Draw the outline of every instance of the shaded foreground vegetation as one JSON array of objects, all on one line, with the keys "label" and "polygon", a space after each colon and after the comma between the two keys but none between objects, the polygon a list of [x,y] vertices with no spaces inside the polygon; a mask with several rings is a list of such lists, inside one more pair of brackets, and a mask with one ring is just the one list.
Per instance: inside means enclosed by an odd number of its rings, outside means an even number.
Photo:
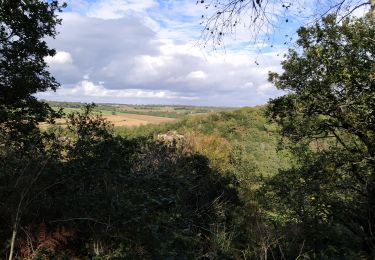
[{"label": "shaded foreground vegetation", "polygon": [[[115,259],[242,259],[242,258],[264,259],[272,256],[274,259],[305,257],[319,252],[319,258],[346,257],[349,259],[358,257],[356,252],[360,237],[354,237],[350,230],[332,221],[325,203],[331,203],[340,211],[353,205],[346,205],[342,203],[352,203],[352,192],[345,185],[341,191],[335,187],[343,176],[319,172],[337,159],[328,156],[328,153],[319,153],[319,159],[313,159],[311,152],[303,155],[300,159],[286,151],[276,152],[279,138],[276,124],[269,124],[264,116],[265,108],[245,108],[201,117],[190,117],[173,124],[130,128],[115,128],[93,111],[93,106],[88,106],[79,113],[69,114],[69,126],[61,129],[59,125],[37,134],[28,142],[36,142],[23,152],[3,150],[1,168],[8,174],[1,176],[2,213],[1,229],[4,231],[1,242],[4,245],[2,254],[7,255],[13,224],[16,221],[19,229],[15,243],[16,256],[32,259],[37,257],[59,258],[63,259],[80,258]],[[177,133],[184,137],[172,141],[157,140],[160,133]],[[356,239],[347,243],[339,237],[350,236]],[[306,165],[306,154],[310,154],[311,165]],[[35,152],[35,147],[40,145],[40,152]]]},{"label": "shaded foreground vegetation", "polygon": [[37,1],[23,2],[11,1],[0,4],[1,29],[0,150],[0,254],[10,259],[284,259],[372,259],[375,255],[375,195],[374,104],[375,78],[374,19],[369,16],[343,20],[339,25],[333,16],[325,17],[319,24],[299,30],[298,50],[290,50],[283,64],[283,74],[270,73],[270,80],[280,89],[288,91],[285,95],[270,101],[267,107],[249,108],[186,118],[179,122],[163,126],[149,126],[132,129],[114,128],[94,111],[94,105],[86,105],[80,113],[69,113],[67,127],[53,126],[46,131],[38,129],[38,122],[52,122],[63,114],[31,95],[39,91],[58,88],[58,84],[46,69],[45,56],[55,54],[42,39],[56,36],[55,26],[61,22],[55,14],[63,8],[55,1],[49,2]]},{"label": "shaded foreground vegetation", "polygon": [[[213,234],[218,233],[221,227],[225,226],[229,212],[238,202],[233,182],[229,177],[224,177],[209,168],[207,159],[202,156],[179,151],[176,147],[168,146],[143,138],[128,140],[112,135],[109,125],[97,116],[90,116],[90,106],[83,113],[71,115],[69,126],[62,135],[58,132],[43,133],[44,149],[36,154],[34,145],[16,152],[3,151],[1,168],[8,174],[1,176],[2,190],[2,214],[1,228],[3,232],[1,244],[5,245],[11,234],[13,222],[17,221],[19,232],[15,246],[18,257],[31,258],[39,256],[58,257],[92,257],[96,256],[137,258],[141,259],[157,257],[166,258],[194,258],[219,252]],[[9,248],[5,246],[2,253],[4,256]]]},{"label": "shaded foreground vegetation", "polygon": [[[46,257],[81,258],[85,257],[142,259],[159,258],[185,259],[202,258],[241,258],[245,256],[259,257],[263,254],[259,238],[263,231],[263,218],[254,197],[264,176],[271,176],[277,173],[277,169],[288,164],[288,153],[283,157],[276,154],[277,136],[275,126],[268,124],[263,116],[264,108],[246,108],[232,112],[224,112],[207,116],[187,118],[180,122],[162,126],[146,126],[139,128],[114,128],[98,114],[93,112],[93,106],[89,105],[80,113],[69,114],[67,127],[54,126],[43,132],[37,131],[28,142],[28,147],[16,147],[10,144],[10,139],[4,139],[12,149],[3,149],[1,167],[6,174],[1,176],[2,212],[1,228],[4,232],[2,236],[3,256],[7,254],[14,223],[17,223],[16,256],[24,258]],[[184,139],[169,142],[157,140],[154,134],[167,132],[173,129],[183,133]],[[249,239],[257,237],[252,245]]]}]

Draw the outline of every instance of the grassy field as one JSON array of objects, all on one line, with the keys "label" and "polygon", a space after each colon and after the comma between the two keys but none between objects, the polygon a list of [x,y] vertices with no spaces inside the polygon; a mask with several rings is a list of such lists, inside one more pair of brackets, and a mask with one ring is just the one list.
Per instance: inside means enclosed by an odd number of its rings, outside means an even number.
[{"label": "grassy field", "polygon": [[[205,114],[223,111],[228,111],[233,110],[233,108],[223,107],[216,107],[194,106],[172,105],[140,105],[118,104],[97,104],[96,111],[100,112],[104,115],[119,115],[128,114],[145,115],[161,117],[172,118],[182,118],[189,115],[200,114]],[[74,102],[57,102],[49,101],[50,106],[55,108],[62,107],[66,113],[78,111],[85,104]]]},{"label": "grassy field", "polygon": [[116,126],[138,126],[152,124],[157,124],[171,122],[178,120],[174,118],[161,117],[144,115],[128,114],[122,114],[120,115],[104,115],[105,118],[109,121]]},{"label": "grassy field", "polygon": [[[195,115],[202,115],[225,111],[232,111],[234,108],[218,107],[207,107],[174,105],[139,105],[117,104],[97,104],[97,107],[93,110],[101,114],[116,127],[133,127],[152,124],[155,125],[165,123],[174,122],[185,117]],[[84,104],[76,102],[59,102],[49,101],[50,106],[55,109],[63,108],[64,114],[69,114],[75,112],[80,112]],[[55,122],[59,125],[65,125],[65,119],[60,119]],[[49,125],[45,123],[41,123],[40,126],[45,128]]]},{"label": "grassy field", "polygon": [[[97,109],[96,111],[102,114],[104,118],[110,122],[116,127],[132,127],[145,125],[152,124],[156,124],[172,122],[176,121],[178,119],[174,118],[163,117],[138,114],[133,114],[121,112],[112,113],[111,111]],[[65,114],[69,114],[75,112],[79,112],[82,110],[79,108],[64,108],[63,110]],[[59,119],[55,121],[57,125],[65,125],[66,122],[65,119]],[[48,123],[42,123],[39,125],[43,128],[48,127]],[[56,106],[52,108],[58,109]]]}]

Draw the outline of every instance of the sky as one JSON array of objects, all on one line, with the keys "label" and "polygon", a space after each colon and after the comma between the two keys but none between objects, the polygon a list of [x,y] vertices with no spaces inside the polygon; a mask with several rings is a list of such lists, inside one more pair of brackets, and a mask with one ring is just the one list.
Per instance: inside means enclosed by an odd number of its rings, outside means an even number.
[{"label": "sky", "polygon": [[200,23],[202,14],[205,10],[204,5],[196,4],[196,0],[67,0],[68,6],[60,16],[62,23],[57,29],[59,33],[55,39],[48,39],[48,44],[58,52],[55,56],[45,58],[51,72],[62,86],[55,92],[51,91],[36,94],[38,98],[59,101],[134,104],[174,104],[239,107],[265,104],[269,99],[283,94],[267,81],[268,71],[281,71],[280,63],[286,48],[282,43],[288,35],[288,30],[293,32],[297,28],[293,21],[289,22],[288,27],[278,28],[277,37],[265,43],[254,42],[245,25],[238,29],[235,34],[226,39],[225,48],[214,50],[209,46],[205,48],[199,43],[202,27]]}]

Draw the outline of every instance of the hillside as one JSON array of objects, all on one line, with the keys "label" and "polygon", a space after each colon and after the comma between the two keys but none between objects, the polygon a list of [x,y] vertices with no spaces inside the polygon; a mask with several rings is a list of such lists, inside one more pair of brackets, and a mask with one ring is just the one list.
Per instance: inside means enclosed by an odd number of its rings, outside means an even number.
[{"label": "hillside", "polygon": [[209,158],[210,166],[224,173],[234,173],[240,182],[245,182],[255,176],[267,176],[276,174],[278,170],[289,166],[291,158],[287,152],[283,151],[277,152],[277,147],[279,136],[276,130],[276,126],[268,122],[264,115],[264,107],[247,107],[231,111],[224,111],[202,115],[188,116],[176,122],[157,126],[143,126],[131,129],[120,127],[115,128],[115,132],[121,136],[129,138],[142,137],[154,137],[158,134],[171,132],[175,131],[176,133],[185,136],[180,145],[197,153],[205,156]]}]

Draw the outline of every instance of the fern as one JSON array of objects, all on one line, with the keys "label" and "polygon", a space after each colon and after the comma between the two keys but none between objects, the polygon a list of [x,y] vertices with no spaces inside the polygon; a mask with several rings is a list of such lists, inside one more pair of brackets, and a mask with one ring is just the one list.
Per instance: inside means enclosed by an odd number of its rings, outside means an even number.
[{"label": "fern", "polygon": [[30,227],[25,231],[26,237],[22,239],[19,244],[20,246],[20,252],[22,259],[29,260],[34,259],[38,256],[43,258],[47,257],[46,253],[55,253],[61,250],[64,246],[68,244],[68,239],[73,236],[74,232],[73,231],[62,226],[57,226],[49,232],[47,227],[44,222],[31,228]]}]

